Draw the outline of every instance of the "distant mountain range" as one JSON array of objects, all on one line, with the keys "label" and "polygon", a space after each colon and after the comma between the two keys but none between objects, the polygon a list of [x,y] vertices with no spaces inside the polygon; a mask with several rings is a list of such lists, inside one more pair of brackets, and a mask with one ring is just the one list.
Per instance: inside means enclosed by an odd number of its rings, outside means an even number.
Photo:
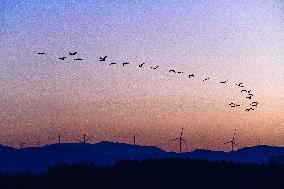
[{"label": "distant mountain range", "polygon": [[268,163],[271,157],[276,156],[284,156],[284,147],[260,146],[249,147],[243,148],[233,152],[212,151],[199,149],[191,152],[182,153],[168,152],[164,151],[157,147],[149,146],[142,146],[119,143],[107,142],[106,141],[93,144],[78,144],[70,143],[54,144],[41,147],[34,147],[19,149],[0,145],[0,173],[21,173],[26,172],[41,173],[45,171],[50,167],[52,167],[59,163],[82,163],[84,162],[102,165],[110,165],[120,160],[141,160],[150,159],[173,158],[180,158],[203,159],[211,161],[227,161],[249,163],[255,163],[259,164],[264,163]]}]

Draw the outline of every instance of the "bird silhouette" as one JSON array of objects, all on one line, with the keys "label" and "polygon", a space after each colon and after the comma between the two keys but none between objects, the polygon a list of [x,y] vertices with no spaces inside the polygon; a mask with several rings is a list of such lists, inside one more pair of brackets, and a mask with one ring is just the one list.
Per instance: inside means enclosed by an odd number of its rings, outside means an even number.
[{"label": "bird silhouette", "polygon": [[74,59],[75,61],[78,60],[83,60],[81,58],[78,58]]},{"label": "bird silhouette", "polygon": [[223,84],[227,82],[227,80],[226,81],[222,81],[219,83]]},{"label": "bird silhouette", "polygon": [[157,67],[151,67],[152,69],[156,69],[160,66],[155,66]]},{"label": "bird silhouette", "polygon": [[184,72],[177,72],[179,74]]},{"label": "bird silhouette", "polygon": [[252,102],[250,105],[254,107],[257,107],[258,103],[259,102]]},{"label": "bird silhouette", "polygon": [[233,103],[232,103],[228,104],[232,107],[239,107],[241,105]]},{"label": "bird silhouette", "polygon": [[68,57],[62,57],[58,59],[63,60]]},{"label": "bird silhouette", "polygon": [[251,94],[247,94],[250,95],[245,98],[249,99],[252,99],[253,94],[249,93]]},{"label": "bird silhouette", "polygon": [[210,80],[209,79],[209,78],[207,78],[202,81]]},{"label": "bird silhouette", "polygon": [[100,57],[100,60],[98,61],[105,61],[107,57],[107,56],[102,57],[104,58]]},{"label": "bird silhouette", "polygon": [[110,65],[113,65],[117,63],[114,62],[112,63],[108,64]]},{"label": "bird silhouette", "polygon": [[169,71],[169,72],[173,72],[176,73],[176,71],[172,69],[170,70]]},{"label": "bird silhouette", "polygon": [[69,55],[76,55],[78,53],[76,52],[72,52],[74,53],[69,52]]},{"label": "bird silhouette", "polygon": [[235,84],[240,87],[244,87],[243,84],[244,83],[238,83],[240,84]]},{"label": "bird silhouette", "polygon": [[138,66],[141,67],[146,63],[143,63]]},{"label": "bird silhouette", "polygon": [[247,92],[247,90],[243,89],[245,90],[241,90],[241,94],[243,92]]},{"label": "bird silhouette", "polygon": [[39,55],[45,55],[47,53],[41,52],[36,53]]},{"label": "bird silhouette", "polygon": [[189,78],[194,77],[194,74],[190,74],[189,77]]},{"label": "bird silhouette", "polygon": [[130,64],[128,62],[124,62],[123,65],[124,66]]},{"label": "bird silhouette", "polygon": [[248,111],[255,110],[252,108],[248,108],[244,111],[250,112]]}]

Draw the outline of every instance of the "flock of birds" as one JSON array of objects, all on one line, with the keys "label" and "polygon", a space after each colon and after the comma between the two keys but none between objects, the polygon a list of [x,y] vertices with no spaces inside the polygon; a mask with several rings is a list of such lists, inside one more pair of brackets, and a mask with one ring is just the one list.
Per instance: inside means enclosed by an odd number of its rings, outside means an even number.
[{"label": "flock of birds", "polygon": [[[243,83],[237,83],[236,86],[241,89],[240,93],[245,93],[246,95],[245,97],[246,99],[251,101],[253,96],[254,96],[251,92],[251,90],[245,89],[245,87]],[[258,102],[254,101],[250,103],[248,108],[245,109],[246,112],[253,111],[258,106]],[[178,74],[182,74],[185,72],[179,71],[174,70],[176,69],[171,69],[167,71],[170,73]],[[232,102],[228,105],[233,108],[242,106],[239,104],[237,104]],[[107,56],[103,56],[105,57],[99,57],[99,61],[102,62],[106,62]],[[77,52],[69,52],[69,57],[70,57],[77,55]],[[196,76],[192,73],[191,73],[187,75],[189,79],[193,78]],[[68,58],[67,56],[62,56],[64,57],[59,57],[59,60],[63,61]],[[157,65],[155,66],[151,66],[150,68],[154,70],[158,69],[160,67]],[[81,61],[84,59],[80,58],[77,57],[72,59],[75,61]],[[137,66],[140,68],[144,67],[146,64],[147,63],[142,63]],[[122,66],[126,66],[130,64],[128,61],[122,63]],[[39,52],[36,54],[41,55],[46,55],[46,53],[44,52]],[[109,65],[110,66],[118,64],[115,62],[110,62]],[[224,84],[228,82],[228,80],[224,81],[221,81],[220,84]],[[203,82],[208,80],[211,78],[206,78],[202,80]]]}]

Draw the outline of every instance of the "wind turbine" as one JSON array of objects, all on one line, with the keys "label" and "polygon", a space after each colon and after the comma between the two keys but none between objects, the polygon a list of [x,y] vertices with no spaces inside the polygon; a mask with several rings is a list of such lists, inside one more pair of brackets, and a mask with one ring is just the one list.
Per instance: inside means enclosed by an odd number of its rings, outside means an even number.
[{"label": "wind turbine", "polygon": [[226,144],[230,143],[232,148],[232,151],[234,151],[234,146],[238,146],[235,142],[235,138],[236,130],[235,128],[233,136],[231,140],[224,143],[225,144]]},{"label": "wind turbine", "polygon": [[181,154],[182,151],[182,142],[186,142],[185,141],[182,137],[183,133],[183,127],[182,129],[179,137],[171,140],[172,141],[178,140],[179,142],[179,150]]},{"label": "wind turbine", "polygon": [[91,139],[91,137],[87,137],[87,136],[85,133],[83,136],[83,140],[81,140],[74,138],[72,138],[80,143],[83,143],[84,144]]}]

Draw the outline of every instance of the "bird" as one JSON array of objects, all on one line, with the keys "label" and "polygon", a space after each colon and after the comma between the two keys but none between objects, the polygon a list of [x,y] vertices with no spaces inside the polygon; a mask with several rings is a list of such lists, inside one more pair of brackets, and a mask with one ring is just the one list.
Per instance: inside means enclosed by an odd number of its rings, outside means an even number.
[{"label": "bird", "polygon": [[177,72],[179,74],[184,72]]},{"label": "bird", "polygon": [[73,60],[76,60],[74,61],[79,60],[83,60],[80,58],[78,58]]},{"label": "bird", "polygon": [[176,73],[176,71],[174,70],[169,70],[169,72],[172,72]]},{"label": "bird", "polygon": [[259,102],[253,102],[249,105],[256,107],[257,107],[258,103]]},{"label": "bird", "polygon": [[232,103],[228,104],[232,107],[237,107],[241,105],[233,103]]},{"label": "bird", "polygon": [[100,57],[100,60],[98,61],[105,61],[107,57],[107,56],[102,57],[104,58]]},{"label": "bird", "polygon": [[240,91],[242,92],[240,93],[244,92],[248,92],[248,91],[244,89]]},{"label": "bird", "polygon": [[110,65],[113,65],[117,63],[114,62],[112,63],[108,64]]},{"label": "bird", "polygon": [[209,79],[209,78],[207,78],[202,81],[210,80]]},{"label": "bird", "polygon": [[247,94],[250,95],[245,98],[249,99],[252,99],[253,94],[249,93],[251,94]]},{"label": "bird", "polygon": [[129,64],[128,62],[125,62],[124,61],[123,66]]},{"label": "bird", "polygon": [[36,53],[40,55],[45,55],[47,53],[41,52]]},{"label": "bird", "polygon": [[141,67],[146,63],[143,63],[138,66]]},{"label": "bird", "polygon": [[159,67],[157,66],[155,67],[150,67],[153,69],[157,69]]},{"label": "bird", "polygon": [[189,78],[194,77],[194,74],[190,74],[189,77]]},{"label": "bird", "polygon": [[244,110],[248,112],[251,110],[255,110],[252,108],[248,108]]},{"label": "bird", "polygon": [[58,59],[63,60],[68,57],[62,57]]},{"label": "bird", "polygon": [[76,55],[78,53],[76,52],[72,52],[74,53],[69,52],[69,55]]},{"label": "bird", "polygon": [[240,87],[244,87],[243,84],[244,83],[238,83],[240,84],[235,84]]},{"label": "bird", "polygon": [[219,83],[223,84],[227,82],[227,80],[226,81],[222,81]]}]

